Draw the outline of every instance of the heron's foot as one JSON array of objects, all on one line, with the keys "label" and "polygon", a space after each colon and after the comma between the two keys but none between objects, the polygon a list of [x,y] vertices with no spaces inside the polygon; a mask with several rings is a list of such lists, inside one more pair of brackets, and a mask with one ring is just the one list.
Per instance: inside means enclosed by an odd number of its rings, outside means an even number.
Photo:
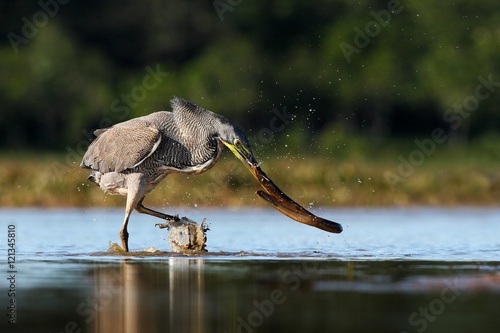
[{"label": "heron's foot", "polygon": [[169,229],[172,224],[181,220],[178,215],[179,214],[173,215],[169,215],[165,214],[165,219],[168,221],[164,223],[159,223],[155,224],[155,227],[160,227],[158,228],[163,229],[165,228]]},{"label": "heron's foot", "polygon": [[159,227],[161,229],[165,229],[165,228],[169,229],[175,221],[168,221],[170,222],[160,223],[155,224],[155,227]]},{"label": "heron's foot", "polygon": [[179,222],[180,220],[179,215],[177,214],[172,216],[168,215],[167,216],[169,217],[165,218],[168,220],[166,221],[175,222]]}]

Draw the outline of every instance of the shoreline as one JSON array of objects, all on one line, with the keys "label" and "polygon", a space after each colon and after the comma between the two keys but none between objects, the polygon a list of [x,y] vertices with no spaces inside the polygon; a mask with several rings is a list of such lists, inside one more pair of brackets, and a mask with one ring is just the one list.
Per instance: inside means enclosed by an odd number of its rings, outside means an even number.
[{"label": "shoreline", "polygon": [[[263,161],[262,167],[279,187],[293,199],[308,209],[319,207],[460,206],[500,206],[500,168],[496,168],[494,163],[463,163],[447,160],[432,161],[416,169],[402,182],[392,184],[383,176],[389,171],[397,169],[397,160],[391,162],[378,160],[371,161],[351,160],[333,162],[326,158],[311,157],[299,158],[289,156],[286,158],[270,158]],[[54,163],[63,163],[61,157],[31,155],[20,158],[4,156],[0,163],[0,206],[5,207],[124,207],[125,197],[107,195],[96,186],[86,181],[88,171],[75,166],[59,172],[53,167]],[[219,163],[206,173],[197,176],[171,175],[145,198],[146,206],[165,207],[171,206],[184,207],[268,207],[255,193],[261,187],[239,161],[225,155]]]}]

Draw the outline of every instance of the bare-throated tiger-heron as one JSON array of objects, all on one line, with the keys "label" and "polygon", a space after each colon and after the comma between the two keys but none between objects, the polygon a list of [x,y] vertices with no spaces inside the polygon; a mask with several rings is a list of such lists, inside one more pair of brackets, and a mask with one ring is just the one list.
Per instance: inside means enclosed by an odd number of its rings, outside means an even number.
[{"label": "bare-throated tiger-heron", "polygon": [[200,174],[214,166],[226,146],[245,164],[267,192],[258,191],[259,195],[284,214],[300,222],[312,225],[324,230],[337,233],[342,231],[341,226],[334,222],[322,219],[310,213],[281,192],[260,168],[245,136],[241,130],[226,118],[178,97],[171,100],[172,111],[160,111],[119,123],[109,128],[99,129],[94,132],[96,138],[89,146],[80,166],[93,170],[88,178],[106,192],[112,194],[127,196],[125,214],[120,233],[123,250],[129,251],[128,243],[129,235],[127,229],[129,218],[133,210],[170,221],[179,221],[178,217],[153,210],[142,205],[144,199],[169,173]]}]

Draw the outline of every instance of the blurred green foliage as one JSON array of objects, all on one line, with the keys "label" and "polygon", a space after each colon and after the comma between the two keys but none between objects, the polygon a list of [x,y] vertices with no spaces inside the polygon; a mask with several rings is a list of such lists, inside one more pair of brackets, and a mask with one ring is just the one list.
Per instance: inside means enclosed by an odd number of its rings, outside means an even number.
[{"label": "blurred green foliage", "polygon": [[[500,92],[494,91],[455,129],[443,118],[445,112],[474,94],[480,76],[500,82],[500,13],[496,0],[437,2],[429,0],[385,1],[366,0],[316,1],[308,2],[297,0],[223,2],[232,9],[218,13],[212,1],[107,0],[73,1],[42,0],[0,2],[0,149],[79,149],[77,143],[89,140],[89,133],[95,128],[159,110],[170,109],[169,100],[176,94],[225,115],[237,123],[255,140],[260,152],[278,150],[293,152],[334,153],[340,157],[383,148],[383,142],[427,137],[433,128],[440,127],[446,130],[453,142],[464,142],[476,138],[487,146],[490,138],[497,138],[500,126]],[[269,126],[275,110],[285,108],[296,117],[283,130],[275,133],[273,140],[259,140],[260,131]],[[153,89],[142,89],[148,69],[160,68],[167,74]],[[340,45],[348,45],[358,50],[347,56]],[[125,103],[122,95],[131,96],[133,102]],[[387,7],[396,6],[398,10],[390,13]],[[30,32],[27,21],[34,27]]]}]

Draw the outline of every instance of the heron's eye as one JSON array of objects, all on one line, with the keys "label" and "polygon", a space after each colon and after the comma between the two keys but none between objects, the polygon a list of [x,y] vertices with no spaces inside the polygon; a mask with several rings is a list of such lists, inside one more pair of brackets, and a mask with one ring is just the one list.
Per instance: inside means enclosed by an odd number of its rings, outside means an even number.
[{"label": "heron's eye", "polygon": [[239,139],[235,139],[234,141],[234,145],[236,146],[240,146],[242,144],[240,140]]}]

